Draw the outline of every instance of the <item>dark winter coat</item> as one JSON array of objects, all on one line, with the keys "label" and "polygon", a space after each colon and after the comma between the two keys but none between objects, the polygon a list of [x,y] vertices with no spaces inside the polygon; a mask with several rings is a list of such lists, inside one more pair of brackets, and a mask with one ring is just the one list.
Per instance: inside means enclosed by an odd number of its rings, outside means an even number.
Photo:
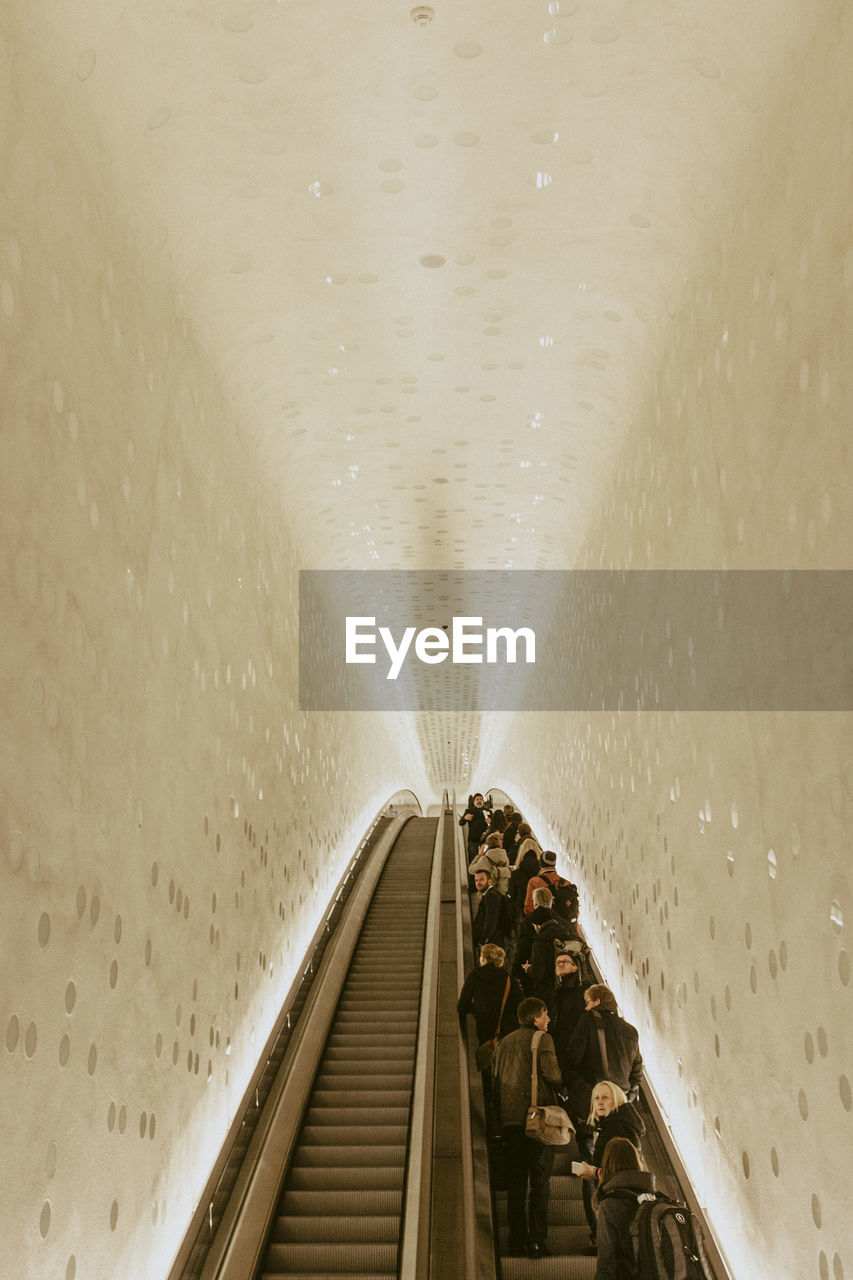
[{"label": "dark winter coat", "polygon": [[522,916],[518,922],[511,969],[512,974],[520,983],[526,994],[530,994],[528,983],[527,973],[523,967],[525,963],[529,963],[533,944],[536,934],[535,928],[529,918]]},{"label": "dark winter coat", "polygon": [[599,1186],[595,1199],[597,1231],[598,1257],[594,1280],[633,1280],[636,1275],[631,1230],[631,1225],[637,1206],[636,1200],[623,1192],[648,1193],[655,1191],[654,1174],[643,1171],[624,1170],[614,1174]]},{"label": "dark winter coat", "polygon": [[589,983],[581,978],[579,972],[564,977],[553,989],[548,1005],[551,1018],[550,1031],[554,1040],[558,1061],[561,1065],[561,1071],[565,1076],[564,1062],[569,1041],[578,1022],[585,1012],[584,1001],[584,992]]},{"label": "dark winter coat", "polygon": [[[467,844],[472,845],[479,845],[487,831],[489,819],[485,809],[473,806],[465,811],[473,816],[467,821]],[[464,815],[459,821],[460,826],[466,825]]]},{"label": "dark winter coat", "polygon": [[472,937],[475,945],[480,946],[488,942],[492,942],[504,947],[505,940],[502,922],[502,915],[501,896],[495,888],[490,885],[483,894],[472,927]]},{"label": "dark winter coat", "polygon": [[625,1138],[640,1151],[641,1139],[645,1131],[645,1125],[642,1117],[632,1104],[628,1102],[614,1109],[609,1115],[597,1118],[595,1126],[585,1125],[579,1127],[577,1133],[578,1142],[585,1161],[596,1167],[600,1167],[606,1145],[611,1138],[618,1137]]},{"label": "dark winter coat", "polygon": [[[620,1086],[632,1101],[636,1099],[643,1076],[643,1063],[639,1048],[637,1030],[615,1013],[597,1008],[582,1014],[564,1052],[566,1068],[573,1080],[576,1076],[582,1077],[591,1087],[603,1079],[608,1079]],[[598,1025],[603,1026],[608,1062],[608,1072],[603,1069],[598,1036]]]},{"label": "dark winter coat", "polygon": [[[531,1101],[532,1063],[531,1041],[536,1028],[526,1025],[502,1040],[497,1047],[493,1064],[493,1072],[495,1081],[494,1098],[501,1126],[524,1125],[527,1111]],[[540,1037],[537,1064],[537,1105],[554,1105],[555,1091],[562,1084],[551,1035],[546,1032]]]},{"label": "dark winter coat", "polygon": [[521,861],[511,874],[509,890],[510,896],[517,909],[519,916],[523,912],[528,883],[531,878],[539,874],[539,864],[538,857],[534,848],[530,848],[522,857]]},{"label": "dark winter coat", "polygon": [[[479,1045],[495,1037],[499,1017],[501,1017],[501,1036],[507,1035],[518,1028],[516,1009],[524,995],[517,982],[509,977],[506,971],[491,964],[485,964],[474,970],[466,977],[457,1004],[458,1015],[463,1022],[469,1013],[473,1013],[476,1020]],[[510,984],[502,1017],[500,1011],[508,980]]]},{"label": "dark winter coat", "polygon": [[527,982],[526,987],[530,995],[536,996],[548,1003],[555,986],[555,942],[566,941],[572,934],[566,923],[550,912],[551,918],[539,928],[533,941],[530,956],[530,968],[527,973]]}]

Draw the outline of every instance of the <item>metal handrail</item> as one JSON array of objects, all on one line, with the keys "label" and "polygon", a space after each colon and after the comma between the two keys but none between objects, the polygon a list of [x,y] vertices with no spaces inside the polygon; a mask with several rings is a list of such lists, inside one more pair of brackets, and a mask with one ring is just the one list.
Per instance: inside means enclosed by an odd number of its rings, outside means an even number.
[{"label": "metal handrail", "polygon": [[[465,1034],[460,1024],[458,1035],[460,1085],[465,1239],[465,1280],[496,1280],[495,1230],[493,1221],[485,1115],[485,1103],[480,1072],[476,1064],[476,1047]],[[474,961],[468,888],[468,869],[465,842],[460,829],[455,825],[456,874],[454,878],[456,902],[457,963],[459,987]],[[455,818],[457,808],[454,790],[451,810]]]},{"label": "metal handrail", "polygon": [[437,827],[430,884],[424,947],[423,969],[412,1098],[399,1269],[400,1280],[424,1280],[429,1275],[430,1213],[432,1186],[432,1137],[434,1110],[437,1000],[442,859],[445,814],[443,804]]}]

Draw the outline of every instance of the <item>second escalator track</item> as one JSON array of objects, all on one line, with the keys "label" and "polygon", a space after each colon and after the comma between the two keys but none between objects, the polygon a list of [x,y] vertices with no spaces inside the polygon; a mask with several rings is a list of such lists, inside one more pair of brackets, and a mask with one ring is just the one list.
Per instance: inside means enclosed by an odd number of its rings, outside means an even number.
[{"label": "second escalator track", "polygon": [[392,849],[366,915],[314,1083],[258,1277],[262,1280],[329,1280],[384,1280],[398,1275],[398,1259],[429,888],[437,820],[411,818]]}]

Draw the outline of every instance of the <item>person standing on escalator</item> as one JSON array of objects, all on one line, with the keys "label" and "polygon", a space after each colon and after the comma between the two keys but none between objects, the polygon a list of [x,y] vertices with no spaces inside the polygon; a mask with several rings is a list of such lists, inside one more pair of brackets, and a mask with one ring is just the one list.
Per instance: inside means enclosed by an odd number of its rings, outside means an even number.
[{"label": "person standing on escalator", "polygon": [[494,886],[487,871],[481,868],[474,875],[475,887],[480,896],[480,900],[472,926],[472,936],[476,958],[480,948],[486,943],[494,943],[505,949],[506,933],[504,912],[502,904],[503,897]]},{"label": "person standing on escalator", "polygon": [[468,864],[470,864],[476,857],[485,834],[489,825],[489,820],[484,808],[484,797],[482,793],[476,793],[469,797],[469,804],[459,821],[460,826],[467,825]]},{"label": "person standing on escalator", "polygon": [[643,1062],[639,1047],[639,1038],[637,1029],[619,1016],[615,995],[604,984],[595,984],[584,991],[585,1011],[578,1020],[564,1051],[565,1070],[568,1074],[567,1085],[583,1082],[591,1089],[599,1080],[608,1079],[618,1084],[632,1103],[637,1099],[643,1078]]},{"label": "person standing on escalator", "polygon": [[547,1241],[550,1184],[555,1148],[538,1142],[526,1135],[525,1123],[532,1098],[533,1053],[532,1046],[534,1032],[541,1032],[537,1053],[537,1103],[553,1106],[561,1081],[552,1039],[547,1033],[549,1014],[543,1001],[531,996],[520,1003],[517,1010],[519,1029],[502,1039],[497,1047],[493,1065],[495,1103],[507,1153],[508,1177],[507,1193],[508,1251],[511,1256],[550,1257]]}]

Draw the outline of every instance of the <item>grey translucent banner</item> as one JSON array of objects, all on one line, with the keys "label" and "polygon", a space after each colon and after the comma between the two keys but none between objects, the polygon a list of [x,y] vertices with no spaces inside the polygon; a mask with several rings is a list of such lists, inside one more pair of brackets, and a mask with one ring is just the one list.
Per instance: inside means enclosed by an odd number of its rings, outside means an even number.
[{"label": "grey translucent banner", "polygon": [[300,707],[305,710],[453,710],[554,711],[579,710],[853,710],[853,571],[391,571],[301,571],[300,576]]}]

